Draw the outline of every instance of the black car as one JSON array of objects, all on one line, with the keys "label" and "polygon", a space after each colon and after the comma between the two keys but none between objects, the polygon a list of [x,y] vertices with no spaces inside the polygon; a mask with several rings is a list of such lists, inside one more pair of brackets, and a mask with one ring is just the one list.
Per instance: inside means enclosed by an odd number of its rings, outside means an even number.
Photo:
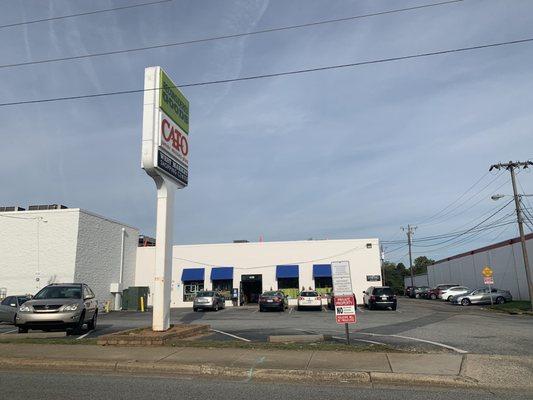
[{"label": "black car", "polygon": [[415,286],[407,286],[405,289],[405,296],[412,298],[416,297],[415,296],[415,291],[417,287]]},{"label": "black car", "polygon": [[279,311],[283,311],[288,308],[288,301],[286,297],[283,292],[279,291],[266,291],[259,297],[258,301],[259,307],[259,311],[262,312],[268,309],[278,310]]},{"label": "black car", "polygon": [[397,310],[397,299],[390,287],[382,286],[384,287],[370,287],[365,291],[363,291],[364,295],[363,301],[366,307],[371,310],[377,308],[390,308],[393,310]]}]

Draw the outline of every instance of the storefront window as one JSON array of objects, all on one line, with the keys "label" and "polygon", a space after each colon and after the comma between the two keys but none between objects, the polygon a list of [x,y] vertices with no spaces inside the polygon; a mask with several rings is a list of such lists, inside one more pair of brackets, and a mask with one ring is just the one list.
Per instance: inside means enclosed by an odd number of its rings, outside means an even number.
[{"label": "storefront window", "polygon": [[227,280],[213,280],[212,282],[213,286],[213,290],[220,292],[220,293],[226,300],[230,300],[231,298],[231,291],[233,287],[233,282],[232,278]]},{"label": "storefront window", "polygon": [[204,282],[202,281],[191,281],[187,282],[184,282],[183,301],[186,302],[192,302],[197,292],[202,291],[204,288]]},{"label": "storefront window", "polygon": [[316,277],[315,280],[315,288],[318,289],[324,289],[329,288],[330,290],[333,286],[331,277]]},{"label": "storefront window", "polygon": [[286,289],[298,289],[299,287],[299,280],[296,276],[296,278],[278,278],[278,288],[279,290]]}]

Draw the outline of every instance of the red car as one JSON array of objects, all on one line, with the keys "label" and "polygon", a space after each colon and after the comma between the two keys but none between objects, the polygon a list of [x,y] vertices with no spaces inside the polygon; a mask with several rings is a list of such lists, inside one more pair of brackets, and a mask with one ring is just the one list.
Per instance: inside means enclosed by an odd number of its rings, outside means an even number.
[{"label": "red car", "polygon": [[431,299],[433,300],[442,298],[442,294],[443,290],[445,290],[455,286],[459,286],[461,285],[451,284],[442,284],[430,289],[427,293],[427,299]]}]

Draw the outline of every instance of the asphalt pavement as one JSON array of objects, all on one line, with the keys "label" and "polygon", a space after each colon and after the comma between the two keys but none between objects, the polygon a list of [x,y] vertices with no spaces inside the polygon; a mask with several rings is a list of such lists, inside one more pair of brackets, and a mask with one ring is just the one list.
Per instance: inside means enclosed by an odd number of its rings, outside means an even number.
[{"label": "asphalt pavement", "polygon": [[[504,355],[533,355],[533,317],[524,315],[511,315],[491,312],[480,306],[462,307],[439,301],[400,298],[398,310],[369,310],[359,307],[357,314],[357,323],[350,326],[350,336],[353,345],[365,345],[370,343],[385,344],[405,350],[440,351],[459,353],[499,354]],[[270,335],[321,334],[330,335],[335,341],[344,341],[344,326],[335,324],[333,311],[324,309],[320,311],[297,311],[293,309],[283,312],[258,312],[257,306],[230,308],[216,312],[194,312],[189,309],[171,309],[171,323],[205,323],[210,325],[213,330],[211,335],[203,336],[201,340],[267,341]],[[72,341],[81,338],[95,338],[100,335],[150,325],[151,321],[151,313],[130,312],[124,311],[100,315],[97,330],[69,337]],[[12,325],[0,325],[0,342],[3,338],[26,337],[36,338],[65,337],[65,332],[45,332],[32,331],[28,334],[18,334]]]},{"label": "asphalt pavement", "polygon": [[421,387],[403,388],[372,385],[368,387],[353,387],[347,384],[327,385],[274,384],[249,381],[236,381],[208,378],[169,378],[152,376],[75,374],[64,373],[60,374],[27,372],[2,372],[0,376],[0,387],[2,398],[13,400],[40,399],[70,399],[74,398],[93,399],[122,399],[129,400],[154,398],[161,399],[177,399],[200,400],[225,398],[238,400],[261,399],[275,400],[282,399],[303,400],[344,399],[393,400],[406,397],[412,400],[441,400],[453,398],[459,398],[463,400],[508,399],[530,399],[532,394],[507,391],[464,390],[460,389]]}]

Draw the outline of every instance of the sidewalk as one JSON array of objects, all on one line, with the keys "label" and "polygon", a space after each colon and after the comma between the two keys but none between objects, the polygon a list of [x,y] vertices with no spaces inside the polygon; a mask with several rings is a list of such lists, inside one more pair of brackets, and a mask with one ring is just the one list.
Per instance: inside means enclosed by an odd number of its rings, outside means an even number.
[{"label": "sidewalk", "polygon": [[0,344],[0,369],[24,368],[69,371],[73,372],[86,371],[127,373],[219,376],[246,380],[315,382],[337,382],[365,384],[378,383],[483,388],[533,389],[533,357],[520,357],[489,355],[379,353],[368,352],[364,353],[321,351],[294,351],[241,349],[150,347],[121,347],[86,345],[60,345]]}]

